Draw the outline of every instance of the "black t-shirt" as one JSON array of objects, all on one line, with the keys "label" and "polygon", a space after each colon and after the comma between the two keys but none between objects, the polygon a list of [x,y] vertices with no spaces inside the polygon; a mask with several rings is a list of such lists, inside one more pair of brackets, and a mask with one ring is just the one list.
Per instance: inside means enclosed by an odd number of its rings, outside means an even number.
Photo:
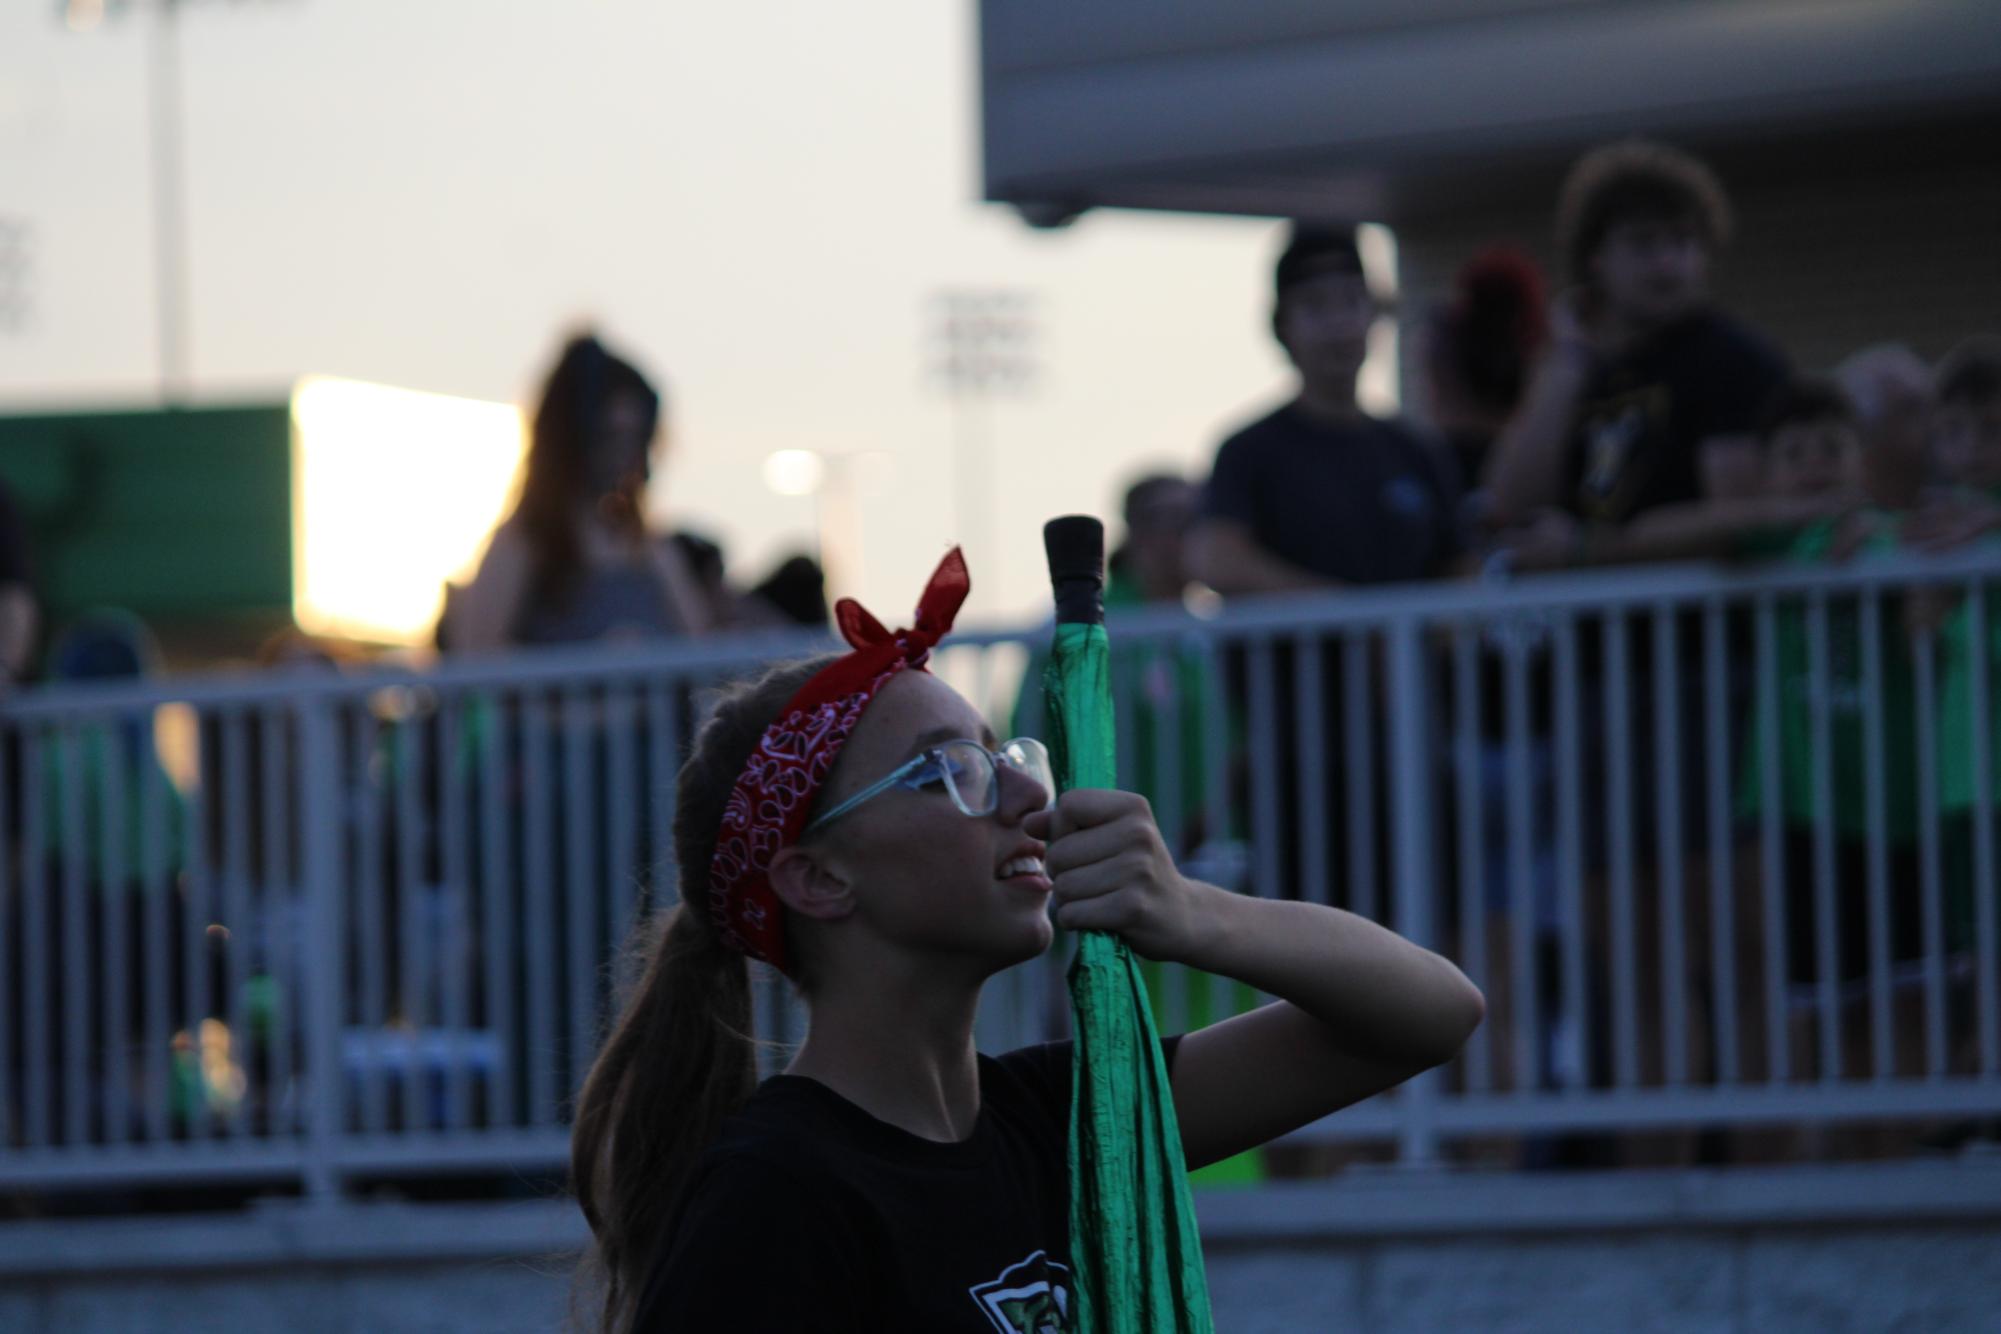
[{"label": "black t-shirt", "polygon": [[1620,524],[1647,509],[1700,499],[1699,446],[1707,437],[1753,432],[1768,402],[1790,372],[1786,357],[1774,344],[1741,321],[1706,308],[1673,323],[1597,369],[1588,382],[1577,413],[1565,471],[1564,504],[1582,519]]},{"label": "black t-shirt", "polygon": [[1221,444],[1204,496],[1204,514],[1245,523],[1260,546],[1293,564],[1326,577],[1350,583],[1393,582],[1431,577],[1461,549],[1459,522],[1460,485],[1447,452],[1401,422],[1363,417],[1336,425],[1313,418],[1293,402],[1240,430]]},{"label": "black t-shirt", "polygon": [[[1050,1334],[1069,1328],[1067,1148],[1072,1048],[1066,1041],[979,1059],[982,1108],[972,1136],[955,1144],[929,1141],[879,1120],[814,1079],[773,1076],[729,1122],[699,1165],[676,1228],[640,1299],[635,1330],[645,1334],[727,1330],[742,1334],[895,1334],[986,1334],[1017,1330]],[[1178,1039],[1162,1042],[1170,1067]]]}]

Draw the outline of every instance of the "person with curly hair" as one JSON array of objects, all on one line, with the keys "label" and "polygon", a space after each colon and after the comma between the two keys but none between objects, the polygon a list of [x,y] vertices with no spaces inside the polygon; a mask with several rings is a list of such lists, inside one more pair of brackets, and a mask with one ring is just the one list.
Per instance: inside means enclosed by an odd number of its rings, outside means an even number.
[{"label": "person with curly hair", "polygon": [[1560,192],[1557,246],[1571,287],[1551,305],[1550,334],[1521,405],[1498,440],[1486,475],[1497,521],[1524,524],[1544,510],[1561,510],[1579,522],[1579,547],[1587,547],[1594,530],[1619,528],[1648,509],[1696,500],[1705,494],[1705,471],[1753,433],[1766,403],[1790,373],[1787,358],[1771,340],[1713,304],[1709,290],[1710,263],[1730,239],[1733,223],[1729,202],[1715,173],[1697,158],[1666,145],[1633,139],[1594,149],[1573,167]]}]

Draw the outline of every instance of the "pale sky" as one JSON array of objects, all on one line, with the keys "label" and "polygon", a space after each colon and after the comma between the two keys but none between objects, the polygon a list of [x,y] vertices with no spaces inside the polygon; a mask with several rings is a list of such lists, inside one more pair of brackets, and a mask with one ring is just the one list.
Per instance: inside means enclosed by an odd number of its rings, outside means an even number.
[{"label": "pale sky", "polygon": [[[1266,331],[1272,223],[1095,213],[1064,232],[1036,233],[977,197],[976,61],[969,4],[903,0],[866,4],[671,5],[632,0],[185,0],[182,22],[191,242],[192,364],[198,402],[280,397],[300,374],[331,374],[481,398],[525,400],[566,326],[590,318],[668,387],[671,437],[656,496],[662,513],[720,536],[740,576],[812,538],[811,501],[775,497],[760,479],[763,460],[777,448],[885,452],[892,462],[860,502],[865,560],[855,589],[888,619],[912,605],[922,575],[953,538],[951,411],[926,376],[926,295],[945,286],[1028,291],[1039,311],[1034,389],[993,409],[992,550],[970,547],[977,619],[1039,613],[1047,604],[1038,533],[1044,517],[1079,508],[1113,516],[1122,481],[1151,464],[1204,470],[1218,435],[1285,391],[1286,367]],[[0,5],[0,213],[30,226],[29,323],[0,337],[0,408],[145,402],[156,370],[145,98],[146,4],[85,34],[66,31],[55,0]]]}]

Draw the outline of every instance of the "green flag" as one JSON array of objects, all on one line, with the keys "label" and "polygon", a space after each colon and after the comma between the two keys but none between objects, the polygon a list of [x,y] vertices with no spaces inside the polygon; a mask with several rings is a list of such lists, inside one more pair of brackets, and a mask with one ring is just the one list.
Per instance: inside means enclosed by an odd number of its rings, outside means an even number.
[{"label": "green flag", "polygon": [[[1084,1334],[1208,1334],[1212,1329],[1206,1279],[1168,1077],[1139,968],[1127,945],[1109,933],[1082,932],[1068,978],[1074,1017],[1073,1091],[1069,1147],[1071,1260],[1075,1283],[1071,1328]],[[1053,650],[1043,673],[1049,746],[1060,787],[1115,787],[1116,771],[1108,641],[1102,619],[1103,531],[1097,519],[1072,515],[1045,526],[1045,541],[1058,604]]]}]

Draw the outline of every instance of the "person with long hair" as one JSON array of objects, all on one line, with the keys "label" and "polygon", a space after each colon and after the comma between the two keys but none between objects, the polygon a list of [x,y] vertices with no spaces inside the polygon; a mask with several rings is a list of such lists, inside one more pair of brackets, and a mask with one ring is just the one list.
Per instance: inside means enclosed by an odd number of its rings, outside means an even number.
[{"label": "person with long hair", "polygon": [[[606,1330],[977,1331],[1065,1328],[1069,1293],[1066,1146],[1071,1060],[1067,1043],[984,1057],[974,1047],[974,1016],[987,978],[1050,947],[1055,929],[1117,931],[1139,954],[1237,978],[1279,999],[1263,1008],[1164,1042],[1187,1162],[1198,1167],[1295,1129],[1452,1057],[1482,1017],[1483,997],[1452,964],[1361,918],[1322,905],[1233,894],[1180,876],[1141,797],[1113,790],[1072,790],[1055,802],[1047,754],[1035,740],[997,741],[972,705],[924,668],[970,585],[956,550],[934,573],[911,628],[891,633],[850,599],[836,609],[849,654],[776,666],[719,698],[680,775],[674,826],[681,902],[645,927],[643,969],[583,1085],[573,1125],[573,1184],[592,1232]],[[765,959],[795,983],[810,1014],[807,1036],[782,1074],[756,1082],[748,961]]]},{"label": "person with long hair", "polygon": [[533,417],[525,474],[516,508],[494,533],[473,583],[451,599],[443,642],[454,651],[482,651],[511,646],[697,633],[709,628],[709,614],[682,550],[646,522],[644,501],[661,414],[661,395],[633,364],[607,350],[594,335],[569,340],[545,384]]}]

